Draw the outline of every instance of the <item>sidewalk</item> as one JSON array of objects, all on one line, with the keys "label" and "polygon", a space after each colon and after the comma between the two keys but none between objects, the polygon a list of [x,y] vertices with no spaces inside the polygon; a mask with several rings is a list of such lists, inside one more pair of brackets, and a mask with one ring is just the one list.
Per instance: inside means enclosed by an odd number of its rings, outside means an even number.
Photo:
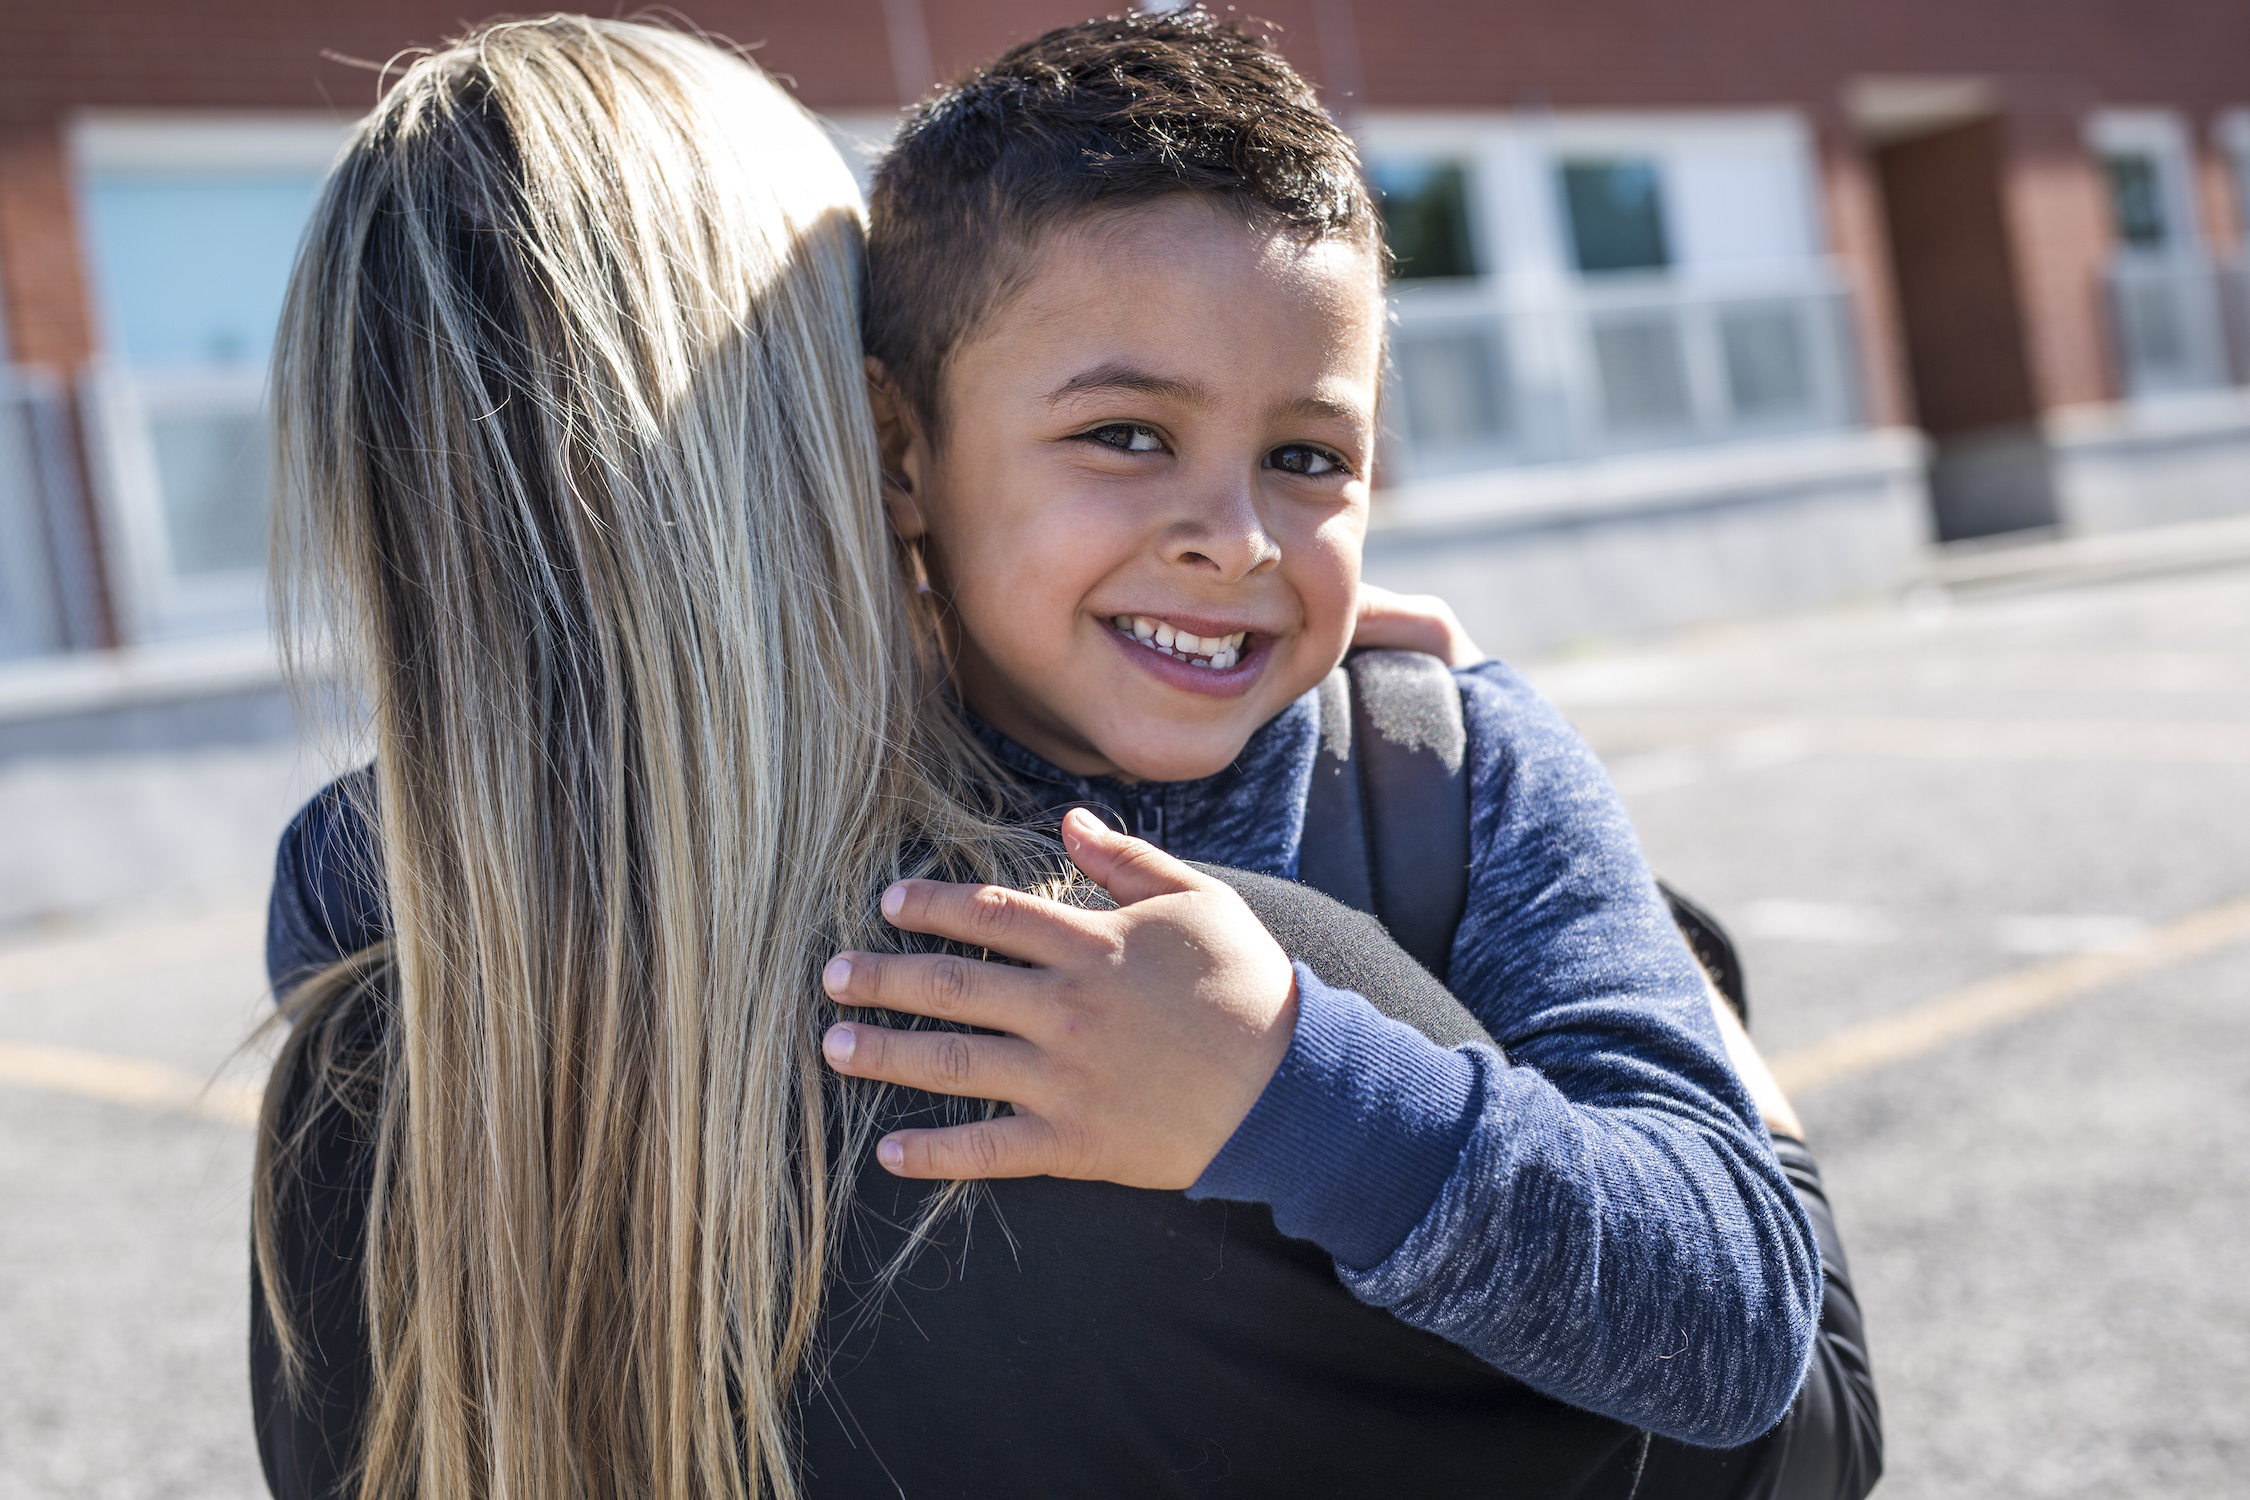
[{"label": "sidewalk", "polygon": [[0,668],[0,888],[0,935],[67,926],[123,912],[188,914],[254,897],[266,888],[275,839],[292,811],[350,757],[304,733],[269,643],[258,637],[67,657]]}]

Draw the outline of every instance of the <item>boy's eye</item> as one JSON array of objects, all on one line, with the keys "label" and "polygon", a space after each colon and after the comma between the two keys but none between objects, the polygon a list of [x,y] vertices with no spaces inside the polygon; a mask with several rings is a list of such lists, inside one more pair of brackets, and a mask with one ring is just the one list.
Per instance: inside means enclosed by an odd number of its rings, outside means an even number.
[{"label": "boy's eye", "polygon": [[1316,476],[1345,470],[1346,466],[1341,458],[1333,452],[1307,444],[1292,444],[1277,449],[1268,455],[1266,462],[1268,467],[1299,475]]},{"label": "boy's eye", "polygon": [[1127,452],[1148,452],[1161,451],[1163,445],[1161,437],[1151,428],[1136,424],[1115,423],[1098,428],[1083,435],[1096,442]]}]

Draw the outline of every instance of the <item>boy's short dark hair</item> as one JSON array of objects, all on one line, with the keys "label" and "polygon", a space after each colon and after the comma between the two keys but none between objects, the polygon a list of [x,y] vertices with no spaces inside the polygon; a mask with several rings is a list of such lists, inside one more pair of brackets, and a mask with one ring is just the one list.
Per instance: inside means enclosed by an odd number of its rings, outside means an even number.
[{"label": "boy's short dark hair", "polygon": [[1353,143],[1322,111],[1311,88],[1265,39],[1199,9],[1094,20],[1049,31],[942,90],[913,111],[875,174],[872,194],[866,343],[935,440],[943,428],[941,381],[950,356],[1028,277],[1031,251],[1042,234],[1092,215],[1182,193],[1206,196],[1242,213],[1246,221],[1317,239],[1350,236],[1378,250],[1381,233]]}]

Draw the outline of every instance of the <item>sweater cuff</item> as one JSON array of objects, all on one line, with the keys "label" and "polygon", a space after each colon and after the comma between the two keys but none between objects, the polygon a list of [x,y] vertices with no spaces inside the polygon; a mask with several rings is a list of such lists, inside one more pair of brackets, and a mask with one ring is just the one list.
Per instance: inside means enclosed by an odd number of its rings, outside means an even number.
[{"label": "sweater cuff", "polygon": [[1251,1111],[1191,1189],[1188,1197],[1268,1203],[1282,1233],[1316,1243],[1347,1268],[1364,1269],[1381,1264],[1429,1212],[1461,1156],[1473,1124],[1480,1069],[1467,1053],[1444,1050],[1414,1029],[1384,1016],[1355,992],[1327,987],[1305,964],[1297,963],[1298,1015],[1292,1046]]}]

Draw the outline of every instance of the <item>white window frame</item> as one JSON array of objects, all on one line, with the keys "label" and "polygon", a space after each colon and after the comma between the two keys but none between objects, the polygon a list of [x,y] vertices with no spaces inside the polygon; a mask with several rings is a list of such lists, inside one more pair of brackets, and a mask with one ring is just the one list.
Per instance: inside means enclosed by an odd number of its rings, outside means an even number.
[{"label": "white window frame", "polygon": [[[182,636],[264,630],[266,583],[263,569],[242,569],[193,577],[180,576],[173,563],[149,430],[151,414],[198,409],[233,415],[262,410],[265,382],[263,366],[163,371],[135,370],[116,341],[107,288],[95,284],[92,291],[101,354],[83,382],[90,470],[104,536],[108,579],[120,637],[129,644]],[[68,138],[77,182],[110,172],[193,174],[272,171],[327,172],[347,139],[351,122],[334,115],[297,112],[97,111],[72,119]]]},{"label": "white window frame", "polygon": [[[2232,384],[2220,270],[2213,259],[2197,183],[2195,136],[2181,113],[2165,108],[2112,108],[2093,112],[2084,126],[2087,146],[2099,159],[2122,154],[2145,155],[2156,162],[2164,214],[2172,231],[2165,246],[2149,248],[2114,240],[2105,280],[2112,346],[2126,400],[2140,402],[2203,394]],[[2170,343],[2178,357],[2157,363],[2135,354],[2149,346],[2133,329],[2164,328],[2159,344]]]},{"label": "white window frame", "polygon": [[2209,245],[2195,187],[2195,158],[2192,133],[2179,113],[2162,109],[2105,109],[2091,115],[2085,130],[2089,147],[2099,156],[2142,153],[2157,161],[2165,214],[2175,229],[2171,244],[2154,250],[2117,243],[2117,254],[2134,258],[2188,260],[2204,256]]}]

